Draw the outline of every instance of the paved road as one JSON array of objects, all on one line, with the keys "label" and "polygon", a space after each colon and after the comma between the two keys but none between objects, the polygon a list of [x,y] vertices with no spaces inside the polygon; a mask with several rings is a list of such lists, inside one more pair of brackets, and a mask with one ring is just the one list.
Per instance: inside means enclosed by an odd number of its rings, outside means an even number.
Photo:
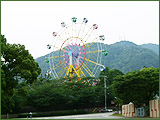
[{"label": "paved road", "polygon": [[110,116],[114,113],[97,113],[93,114],[90,114],[76,115],[63,116],[49,117],[40,117],[34,118],[33,116],[33,119],[124,119],[124,117],[112,116]]}]

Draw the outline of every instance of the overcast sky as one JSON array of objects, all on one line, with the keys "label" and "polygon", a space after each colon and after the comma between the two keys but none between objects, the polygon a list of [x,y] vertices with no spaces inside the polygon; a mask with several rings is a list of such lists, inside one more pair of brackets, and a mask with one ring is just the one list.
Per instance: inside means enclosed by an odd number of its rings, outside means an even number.
[{"label": "overcast sky", "polygon": [[7,38],[7,42],[10,43],[23,44],[29,51],[35,59],[36,58],[42,56],[50,52],[46,47],[47,44],[51,43],[52,39],[52,32],[61,29],[60,23],[64,22],[68,24],[71,23],[71,17],[77,17],[77,20],[81,21],[85,16],[89,20],[87,24],[91,26],[96,23],[99,27],[97,31],[98,35],[104,34],[106,38],[105,43],[110,44],[126,39],[125,40],[133,42],[139,45],[148,43],[159,44],[159,1],[64,1],[17,1],[1,1],[1,33]]}]

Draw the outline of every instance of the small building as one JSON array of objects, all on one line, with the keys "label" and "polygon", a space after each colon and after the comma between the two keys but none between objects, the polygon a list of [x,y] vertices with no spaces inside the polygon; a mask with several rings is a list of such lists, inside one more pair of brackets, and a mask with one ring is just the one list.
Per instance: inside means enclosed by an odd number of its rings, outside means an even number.
[{"label": "small building", "polygon": [[153,118],[159,118],[159,100],[151,100],[150,102],[149,100],[150,113],[150,117]]},{"label": "small building", "polygon": [[134,104],[130,102],[129,104],[123,105],[122,106],[122,116],[127,117],[136,117],[137,113],[136,115],[136,109]]}]

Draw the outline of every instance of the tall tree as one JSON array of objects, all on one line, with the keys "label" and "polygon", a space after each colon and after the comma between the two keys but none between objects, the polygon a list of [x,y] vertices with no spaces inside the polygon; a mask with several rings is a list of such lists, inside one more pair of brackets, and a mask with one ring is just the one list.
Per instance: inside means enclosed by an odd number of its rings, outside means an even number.
[{"label": "tall tree", "polygon": [[108,86],[110,86],[114,80],[115,77],[119,75],[123,75],[123,74],[120,70],[116,69],[114,69],[110,70],[107,66],[105,69],[105,70],[100,72],[100,75],[101,83],[104,84],[104,76],[106,76],[106,81]]},{"label": "tall tree", "polygon": [[[107,101],[107,105],[110,105],[111,103],[112,100],[113,102],[115,95],[115,94],[113,90],[112,86],[111,86],[116,76],[117,77],[119,75],[123,75],[123,74],[120,70],[116,69],[114,69],[110,70],[107,66],[104,71],[100,72],[100,78],[99,76],[100,80],[100,85],[103,89],[104,87],[105,82],[104,82],[106,79],[106,89]],[[104,90],[102,91],[104,92]],[[102,94],[104,95],[104,93]]]},{"label": "tall tree", "polygon": [[36,63],[31,55],[32,54],[29,54],[28,50],[25,50],[25,46],[24,45],[16,44],[9,44],[4,36],[5,35],[1,35],[1,47],[2,45],[1,52],[1,67],[3,76],[2,87],[2,113],[10,113],[12,110],[11,103],[13,107],[14,106],[14,102],[11,100],[13,95],[13,88],[15,88],[16,87],[18,83],[23,81],[29,84],[33,83],[34,80],[36,80],[41,71],[40,67],[39,67],[38,63]]},{"label": "tall tree", "polygon": [[118,98],[122,99],[125,104],[131,102],[133,102],[135,105],[140,106],[143,104],[149,105],[149,100],[153,99],[153,98],[157,92],[158,94],[159,86],[159,69],[157,68],[151,67],[149,68],[144,68],[138,71],[136,71],[130,72],[125,75],[117,76],[114,82],[113,83],[114,90]]}]

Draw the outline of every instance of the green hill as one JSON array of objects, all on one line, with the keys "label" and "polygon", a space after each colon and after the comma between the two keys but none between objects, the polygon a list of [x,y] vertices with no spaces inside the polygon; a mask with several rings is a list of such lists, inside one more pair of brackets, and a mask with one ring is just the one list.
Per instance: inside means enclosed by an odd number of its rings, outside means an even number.
[{"label": "green hill", "polygon": [[109,49],[110,53],[107,58],[108,64],[109,67],[113,69],[114,68],[116,68],[120,70],[125,73],[131,71],[140,69],[144,67],[144,66],[149,67],[153,66],[154,67],[158,68],[159,61],[158,56],[156,53],[151,50],[147,49],[144,48],[133,43],[129,42],[125,41],[127,42],[121,41],[123,42],[113,44],[109,46],[108,51]]},{"label": "green hill", "polygon": [[[111,69],[115,69],[115,68],[120,70],[124,73],[131,71],[136,70],[142,69],[145,65],[145,67],[150,67],[152,66],[158,68],[159,66],[159,57],[153,50],[137,45],[134,43],[127,41],[122,41],[114,44],[109,45],[100,43],[97,44],[99,44],[104,48],[109,51],[109,54],[107,56],[103,56],[101,57],[102,61],[102,64],[110,68]],[[37,60],[34,61],[38,62],[42,70],[42,74],[43,74],[50,68],[49,64],[44,62],[44,58],[49,56],[47,55],[35,59]],[[90,60],[96,61],[97,57],[97,53],[92,53],[90,57]],[[96,50],[97,46],[96,44],[95,44],[90,47],[90,51],[92,51]],[[88,63],[87,66],[91,69],[93,69],[93,65],[92,63]],[[59,54],[58,51],[55,51],[54,54],[57,55]],[[59,62],[57,58],[54,63],[58,63]],[[99,70],[96,75],[97,77],[99,74],[100,70]],[[60,71],[60,68],[57,70]],[[98,59],[100,59],[99,57]]]},{"label": "green hill", "polygon": [[141,47],[149,49],[153,51],[158,55],[159,55],[159,45],[148,43],[150,44],[146,44],[140,45]]}]

